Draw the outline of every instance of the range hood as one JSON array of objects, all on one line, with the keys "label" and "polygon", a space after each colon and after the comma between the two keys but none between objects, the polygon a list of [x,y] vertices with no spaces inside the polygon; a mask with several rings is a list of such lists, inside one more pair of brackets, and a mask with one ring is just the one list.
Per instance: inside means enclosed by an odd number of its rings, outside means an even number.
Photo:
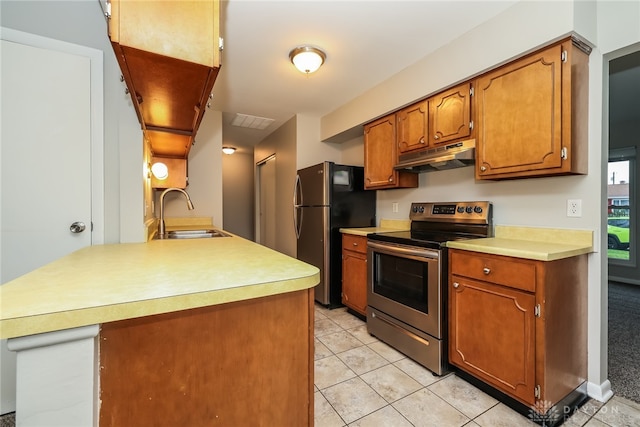
[{"label": "range hood", "polygon": [[394,168],[399,169],[407,170],[418,173],[450,169],[468,166],[475,164],[475,139],[468,140],[438,147],[402,154],[399,157],[398,163]]}]

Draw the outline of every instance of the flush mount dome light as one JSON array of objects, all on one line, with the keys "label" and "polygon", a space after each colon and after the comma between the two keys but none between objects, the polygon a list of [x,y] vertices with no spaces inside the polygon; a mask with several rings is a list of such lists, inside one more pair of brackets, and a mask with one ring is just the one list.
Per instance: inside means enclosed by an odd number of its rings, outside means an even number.
[{"label": "flush mount dome light", "polygon": [[223,153],[228,154],[228,155],[233,154],[236,150],[236,148],[234,147],[226,146],[222,148]]},{"label": "flush mount dome light", "polygon": [[166,164],[161,162],[155,162],[151,167],[151,171],[152,173],[157,179],[162,180],[166,179],[168,176],[168,168]]},{"label": "flush mount dome light", "polygon": [[291,61],[298,70],[306,74],[309,74],[317,71],[324,62],[326,58],[326,54],[321,50],[317,48],[309,46],[302,46],[294,48],[288,55]]}]

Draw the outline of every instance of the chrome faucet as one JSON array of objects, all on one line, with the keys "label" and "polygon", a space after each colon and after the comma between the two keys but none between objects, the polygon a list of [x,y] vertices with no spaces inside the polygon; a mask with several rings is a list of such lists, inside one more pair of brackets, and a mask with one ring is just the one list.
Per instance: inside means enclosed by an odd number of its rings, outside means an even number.
[{"label": "chrome faucet", "polygon": [[185,195],[187,203],[188,210],[193,210],[194,206],[191,200],[189,194],[185,190],[178,188],[168,188],[161,193],[160,200],[160,216],[158,228],[158,238],[163,240],[166,236],[166,231],[164,219],[164,200],[165,196],[168,192],[175,191],[181,192]]}]

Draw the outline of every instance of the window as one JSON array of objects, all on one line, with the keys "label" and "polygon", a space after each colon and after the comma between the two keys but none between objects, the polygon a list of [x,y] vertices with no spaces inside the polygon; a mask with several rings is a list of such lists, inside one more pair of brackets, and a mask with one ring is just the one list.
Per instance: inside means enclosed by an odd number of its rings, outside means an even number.
[{"label": "window", "polygon": [[636,227],[635,220],[634,180],[635,170],[635,147],[611,150],[609,155],[607,196],[608,202],[607,234],[608,254],[609,262],[613,264],[626,265],[634,265],[636,244],[634,240]]}]

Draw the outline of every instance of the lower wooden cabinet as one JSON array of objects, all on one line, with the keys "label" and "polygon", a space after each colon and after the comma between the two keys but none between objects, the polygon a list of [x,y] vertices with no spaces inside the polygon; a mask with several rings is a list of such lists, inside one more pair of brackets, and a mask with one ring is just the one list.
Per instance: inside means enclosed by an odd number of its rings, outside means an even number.
[{"label": "lower wooden cabinet", "polygon": [[367,242],[366,236],[362,236],[347,234],[343,234],[342,239],[342,303],[353,310],[366,317],[367,297],[367,258],[366,254]]},{"label": "lower wooden cabinet", "polygon": [[552,261],[537,261],[451,249],[449,253],[449,357],[450,363],[527,406],[551,406],[563,402],[585,383],[587,372],[587,256],[583,255]]},{"label": "lower wooden cabinet", "polygon": [[314,358],[314,292],[314,288],[223,304],[102,324],[99,338],[100,354],[100,398],[99,423],[100,427],[144,426],[312,426],[314,418],[313,390]]}]

